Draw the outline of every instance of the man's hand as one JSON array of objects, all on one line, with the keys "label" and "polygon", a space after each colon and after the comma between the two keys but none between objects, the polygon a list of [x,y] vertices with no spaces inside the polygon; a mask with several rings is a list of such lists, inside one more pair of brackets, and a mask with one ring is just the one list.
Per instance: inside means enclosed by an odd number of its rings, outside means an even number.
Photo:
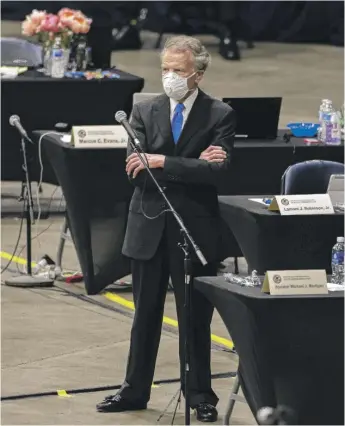
[{"label": "man's hand", "polygon": [[227,154],[223,149],[222,147],[218,146],[210,145],[206,150],[202,152],[199,158],[200,159],[206,160],[208,162],[222,162],[226,159],[227,155]]},{"label": "man's hand", "polygon": [[[126,160],[126,171],[129,176],[132,173],[133,178],[135,178],[139,172],[145,168],[141,160],[137,154],[133,152]],[[149,168],[164,168],[165,157],[164,155],[156,154],[145,154],[144,159],[148,164]]]}]

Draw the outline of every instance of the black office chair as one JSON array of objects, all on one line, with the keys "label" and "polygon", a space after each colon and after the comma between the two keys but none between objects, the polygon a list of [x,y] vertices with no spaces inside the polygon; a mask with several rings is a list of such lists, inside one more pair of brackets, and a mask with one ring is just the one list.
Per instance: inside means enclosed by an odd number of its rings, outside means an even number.
[{"label": "black office chair", "polygon": [[22,67],[35,68],[39,67],[42,63],[42,47],[38,45],[23,39],[8,37],[0,37],[1,51],[1,66],[9,66]]},{"label": "black office chair", "polygon": [[320,160],[312,160],[295,164],[289,167],[283,174],[281,182],[281,195],[298,194],[322,194],[327,192],[329,181],[332,174],[344,174],[345,168],[344,164],[336,162]]}]

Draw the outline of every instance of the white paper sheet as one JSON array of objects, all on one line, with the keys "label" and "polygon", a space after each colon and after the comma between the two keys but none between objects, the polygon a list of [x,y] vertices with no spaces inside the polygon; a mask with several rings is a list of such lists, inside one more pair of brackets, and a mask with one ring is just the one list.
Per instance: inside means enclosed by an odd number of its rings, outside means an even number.
[{"label": "white paper sheet", "polygon": [[345,289],[345,285],[329,283],[327,283],[327,287],[329,291],[344,291]]},{"label": "white paper sheet", "polygon": [[67,134],[65,136],[64,134],[61,138],[61,141],[65,143],[71,143],[71,135]]},{"label": "white paper sheet", "polygon": [[264,205],[267,205],[263,200],[262,198],[251,198],[248,200],[255,202],[257,202]]}]

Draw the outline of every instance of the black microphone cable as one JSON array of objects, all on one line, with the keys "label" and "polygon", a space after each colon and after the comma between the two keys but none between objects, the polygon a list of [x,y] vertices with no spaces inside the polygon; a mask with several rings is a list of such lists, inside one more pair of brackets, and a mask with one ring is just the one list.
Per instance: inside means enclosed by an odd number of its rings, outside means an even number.
[{"label": "black microphone cable", "polygon": [[[127,120],[127,114],[123,111],[118,111],[115,115],[115,120],[123,126],[129,136],[129,142],[134,153],[136,153],[140,160],[150,169],[147,153],[143,149],[140,143],[140,141],[134,129],[130,125]],[[166,212],[173,212],[170,208],[163,210],[155,216],[150,216],[144,211],[143,202],[143,198],[146,191],[148,174],[147,169],[143,169],[146,171],[143,188],[141,189],[140,206],[140,210],[144,217],[150,220],[156,219]],[[178,215],[181,221],[183,219]]]}]

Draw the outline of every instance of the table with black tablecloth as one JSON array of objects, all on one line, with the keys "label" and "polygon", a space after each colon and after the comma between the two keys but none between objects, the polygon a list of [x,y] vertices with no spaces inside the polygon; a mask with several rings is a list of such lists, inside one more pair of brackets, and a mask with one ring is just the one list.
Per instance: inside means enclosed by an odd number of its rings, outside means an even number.
[{"label": "table with black tablecloth", "polygon": [[[344,235],[344,213],[338,212],[328,215],[299,215],[283,216],[278,212],[269,211],[267,206],[251,200],[246,196],[223,196],[219,198],[221,215],[235,237],[246,260],[250,270],[257,270],[259,274],[263,274],[268,270],[311,269],[324,269],[329,273],[331,266],[331,252],[337,237]],[[264,198],[257,196],[253,198]]]},{"label": "table with black tablecloth", "polygon": [[232,155],[232,162],[228,180],[223,182],[219,187],[219,195],[226,195],[280,194],[281,178],[285,170],[291,165],[308,160],[326,160],[344,163],[344,144],[337,146],[327,146],[322,144],[312,145],[306,145],[302,138],[298,138],[292,137],[289,143],[284,142],[283,136],[286,130],[278,130],[278,137],[274,140],[236,140],[234,149]]},{"label": "table with black tablecloth", "polygon": [[[129,116],[131,112],[133,94],[141,91],[144,85],[144,79],[119,70],[115,71],[121,78],[95,80],[69,79],[71,78],[55,79],[48,77],[37,71],[28,71],[14,79],[1,80],[2,96],[1,103],[2,107],[1,116],[2,120],[1,137],[1,179],[17,181],[22,179],[22,156],[20,150],[20,137],[15,129],[9,125],[9,117],[14,114],[19,116],[23,125],[30,135],[33,130],[40,129],[53,130],[56,123],[63,122],[72,125],[111,125],[115,124],[114,114],[119,110],[124,110]],[[32,179],[38,182],[40,170],[37,151],[37,146],[29,147],[30,151]],[[57,184],[56,177],[48,162],[43,157],[44,167],[44,181],[50,183]]]},{"label": "table with black tablecloth", "polygon": [[[112,211],[118,209],[119,203],[129,203],[133,190],[125,172],[125,165],[126,149],[77,149],[70,145],[62,142],[58,136],[52,135],[44,138],[42,142],[43,157],[51,165],[58,182],[65,194],[72,232],[82,270],[88,287],[103,287],[119,277],[116,262],[111,263],[116,253],[117,259],[121,260],[120,248],[122,244],[127,216],[127,212],[123,204],[121,210],[121,224],[115,222],[119,227],[118,231],[112,227],[110,222],[95,222],[93,216],[99,218],[111,218]],[[224,183],[225,188],[219,188],[219,193],[254,193],[264,187],[279,188],[281,175],[276,170],[268,181],[259,167],[251,172],[256,174],[248,177],[247,162],[250,168],[255,165],[250,162],[255,157],[260,165],[271,155],[276,156],[279,164],[284,167],[283,159],[290,158],[288,153],[294,151],[293,147],[278,140],[265,142],[242,141],[235,143],[233,169],[228,181]],[[229,227],[223,226],[228,249],[228,257],[242,256],[242,252]],[[324,156],[328,158],[339,154],[337,147],[319,147]],[[111,242],[107,243],[109,251],[99,249],[102,245],[102,236],[107,240],[116,233],[120,240],[113,240],[114,246],[111,250]],[[105,276],[99,271],[100,265],[108,265],[109,272]],[[34,142],[38,141],[43,131],[34,132]],[[313,148],[301,146],[302,151],[311,149],[310,154],[317,153]],[[95,267],[98,271],[96,280],[91,274]],[[267,168],[268,175],[273,169]]]},{"label": "table with black tablecloth", "polygon": [[262,406],[276,407],[278,405],[285,405],[293,409],[298,416],[297,424],[344,424],[344,292],[331,292],[327,295],[283,296],[272,296],[261,292],[260,288],[244,287],[226,282],[223,277],[207,278],[202,277],[195,280],[194,284],[213,304],[221,316],[234,342],[239,358],[239,377],[244,394],[254,416]]},{"label": "table with black tablecloth", "polygon": [[[76,149],[71,144],[62,142],[60,137],[56,135],[46,135],[42,142],[42,149],[50,163],[61,187],[66,201],[68,222],[88,293],[94,294],[116,280],[125,276],[130,272],[129,260],[121,254],[127,220],[129,202],[134,188],[129,183],[125,170],[126,151],[122,149]],[[34,132],[35,141],[45,132]]]}]

